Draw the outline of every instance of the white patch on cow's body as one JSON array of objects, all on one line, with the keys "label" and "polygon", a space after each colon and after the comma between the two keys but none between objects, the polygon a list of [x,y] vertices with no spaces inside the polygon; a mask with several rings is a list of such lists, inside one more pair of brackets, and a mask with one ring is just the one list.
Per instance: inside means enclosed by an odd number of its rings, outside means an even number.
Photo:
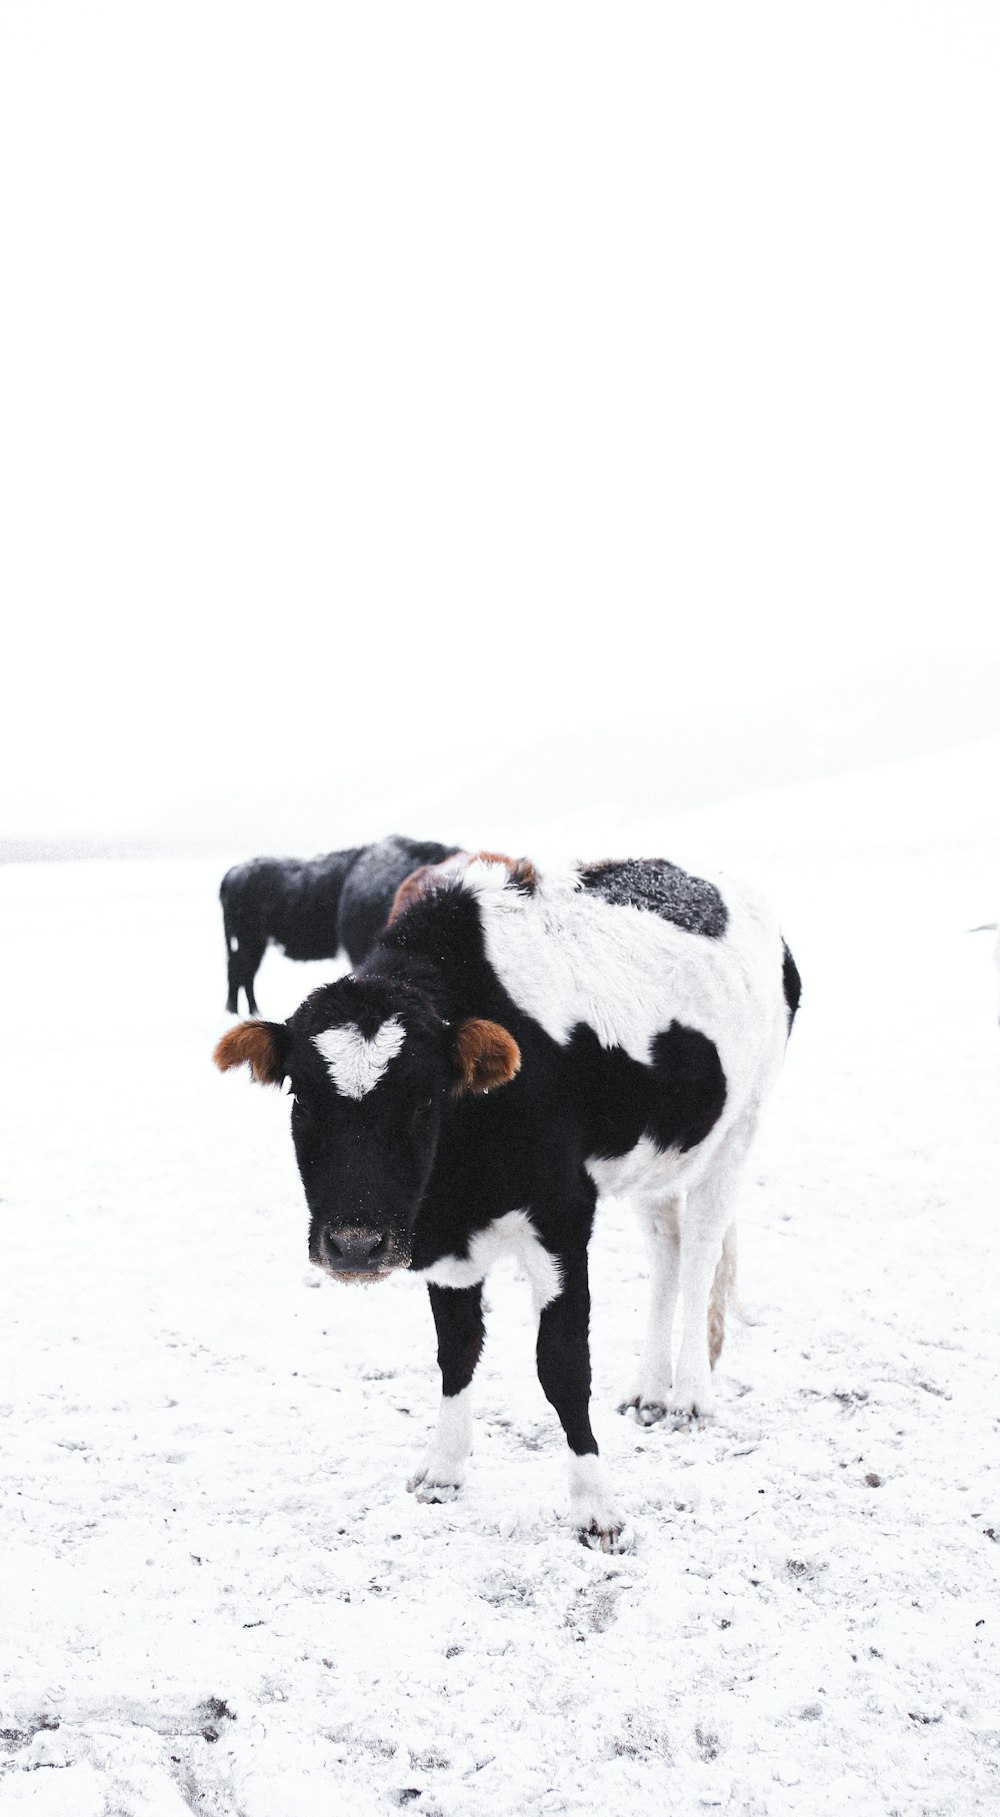
[{"label": "white patch on cow's body", "polygon": [[681,1171],[684,1159],[677,1150],[663,1151],[648,1137],[643,1136],[634,1147],[623,1155],[610,1158],[591,1157],[584,1163],[601,1197],[645,1197],[650,1190],[662,1193],[665,1174]]},{"label": "white patch on cow's body", "polygon": [[442,1257],[427,1268],[417,1271],[419,1278],[442,1287],[465,1288],[481,1283],[495,1263],[506,1256],[516,1256],[529,1280],[536,1309],[539,1313],[561,1292],[561,1270],[557,1259],[544,1247],[527,1213],[519,1209],[506,1214],[472,1236],[467,1259],[450,1256]]},{"label": "white patch on cow's body", "polygon": [[399,1052],[405,1039],[405,1028],[399,1016],[393,1016],[384,1022],[373,1037],[365,1037],[354,1023],[349,1023],[325,1030],[313,1038],[314,1045],[324,1060],[331,1078],[338,1091],[345,1096],[359,1100],[373,1090],[384,1075],[391,1061]]},{"label": "white patch on cow's body", "polygon": [[239,946],[239,942],[237,937],[234,935],[230,937],[230,950],[234,953],[238,951]]}]

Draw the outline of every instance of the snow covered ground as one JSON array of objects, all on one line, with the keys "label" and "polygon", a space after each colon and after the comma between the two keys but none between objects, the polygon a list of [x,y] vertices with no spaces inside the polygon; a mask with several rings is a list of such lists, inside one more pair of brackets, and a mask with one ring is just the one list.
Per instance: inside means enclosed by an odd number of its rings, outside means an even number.
[{"label": "snow covered ground", "polygon": [[[743,1197],[741,1294],[750,1322],[729,1325],[716,1424],[699,1432],[645,1431],[613,1412],[639,1342],[646,1261],[626,1204],[605,1205],[593,1249],[595,1427],[633,1529],[633,1550],[610,1559],[577,1546],[567,1527],[562,1436],[535,1380],[528,1287],[511,1275],[492,1280],[488,1347],[478,1375],[477,1455],[460,1502],[420,1506],[403,1487],[434,1420],[439,1385],[426,1295],[404,1278],[368,1291],[341,1288],[310,1270],[284,1100],[213,1071],[209,1053],[226,1023],[217,864],[10,866],[0,873],[3,951],[0,1590],[0,1808],[39,1817],[290,1817],[412,1809],[441,1817],[718,1810],[764,1817],[987,1812],[1000,1798],[997,1222],[1000,1209],[1000,1034],[989,938],[965,930],[1000,913],[996,741],[949,756],[733,804],[662,827],[570,829],[582,850],[725,854],[772,894],[804,977],[805,1001]],[[329,967],[297,967],[270,953],[258,981],[263,1014],[285,1014]]]}]

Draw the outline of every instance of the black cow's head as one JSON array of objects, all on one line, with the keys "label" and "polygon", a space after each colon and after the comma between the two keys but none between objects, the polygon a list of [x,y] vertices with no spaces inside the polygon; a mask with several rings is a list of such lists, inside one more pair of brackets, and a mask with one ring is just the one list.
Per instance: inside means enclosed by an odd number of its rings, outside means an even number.
[{"label": "black cow's head", "polygon": [[313,993],[285,1024],[248,1020],[231,1029],[218,1043],[213,1059],[222,1071],[246,1063],[259,1083],[280,1085],[287,1077],[293,1094],[292,1137],[310,1215],[309,1259],[339,1280],[372,1281],[410,1263],[412,1231],[435,1157],[443,1112],[451,1096],[485,1091],[511,1080],[520,1066],[520,1052],[512,1037],[496,1023],[471,1018],[454,1028],[441,1019],[420,993],[393,980],[344,978]]}]

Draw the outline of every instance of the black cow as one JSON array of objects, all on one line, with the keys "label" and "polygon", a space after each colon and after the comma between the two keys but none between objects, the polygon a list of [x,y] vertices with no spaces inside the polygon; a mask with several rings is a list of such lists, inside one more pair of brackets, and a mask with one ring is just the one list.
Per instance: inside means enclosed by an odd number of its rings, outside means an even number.
[{"label": "black cow", "polygon": [[[372,1282],[403,1266],[428,1281],[444,1395],[431,1453],[410,1484],[425,1501],[451,1498],[461,1483],[472,1440],[471,1383],[483,1340],[481,1281],[499,1254],[517,1252],[530,1279],[538,1315],[537,1364],[542,1388],[559,1415],[568,1442],[572,1515],[582,1538],[609,1551],[618,1545],[622,1523],[605,1484],[590,1423],[588,1243],[598,1194],[628,1193],[641,1216],[650,1252],[653,1306],[637,1376],[622,1404],[646,1424],[708,1416],[735,1256],[734,1201],[763,1100],[777,1073],[799,997],[799,975],[770,910],[747,890],[721,889],[660,860],[611,862],[540,878],[530,865],[462,856],[428,874],[428,888],[380,938],[357,973],[312,992],[287,1023],[243,1022],[221,1039],[214,1058],[223,1071],[246,1062],[260,1083],[292,1082],[292,1136],[310,1215],[309,1258],[337,1280]],[[671,1369],[671,1330],[679,1293],[685,1314],[676,1371]]]},{"label": "black cow", "polygon": [[254,981],[269,941],[281,946],[288,957],[297,960],[329,959],[346,950],[353,965],[360,962],[385,924],[400,884],[418,867],[437,865],[459,848],[392,835],[376,843],[322,855],[309,860],[256,858],[229,869],[220,886],[228,960],[228,1012],[237,1013],[240,988],[245,991],[249,1013],[257,1014]]}]

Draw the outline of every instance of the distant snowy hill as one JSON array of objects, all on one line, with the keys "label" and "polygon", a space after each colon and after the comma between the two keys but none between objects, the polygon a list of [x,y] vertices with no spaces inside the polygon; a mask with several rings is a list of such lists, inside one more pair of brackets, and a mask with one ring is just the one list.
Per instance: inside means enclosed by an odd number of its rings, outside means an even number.
[{"label": "distant snowy hill", "polygon": [[[266,765],[248,765],[241,759],[223,774],[209,772],[168,809],[154,808],[143,823],[109,826],[97,801],[90,826],[71,839],[6,838],[0,821],[0,859],[223,855],[245,856],[252,852],[306,853],[362,842],[395,831],[482,845],[516,845],[576,828],[582,851],[617,842],[621,830],[735,800],[737,824],[749,796],[786,788],[789,811],[801,786],[937,756],[977,738],[1000,740],[1000,663],[952,656],[936,664],[912,658],[891,671],[768,699],[693,709],[674,677],[664,676],[663,716],[629,718],[628,701],[609,692],[606,714],[553,733],[540,724],[536,740],[508,745],[502,707],[484,682],[457,706],[454,749],[444,761],[423,751],[418,714],[404,761],[387,755],[376,725],[370,743],[343,746],[332,722],[320,755],[282,742]],[[836,787],[815,796],[823,814],[835,812]],[[968,785],[978,800],[981,780],[971,770]],[[898,791],[901,814],[907,814],[905,778]],[[954,795],[959,821],[967,811]]]}]

